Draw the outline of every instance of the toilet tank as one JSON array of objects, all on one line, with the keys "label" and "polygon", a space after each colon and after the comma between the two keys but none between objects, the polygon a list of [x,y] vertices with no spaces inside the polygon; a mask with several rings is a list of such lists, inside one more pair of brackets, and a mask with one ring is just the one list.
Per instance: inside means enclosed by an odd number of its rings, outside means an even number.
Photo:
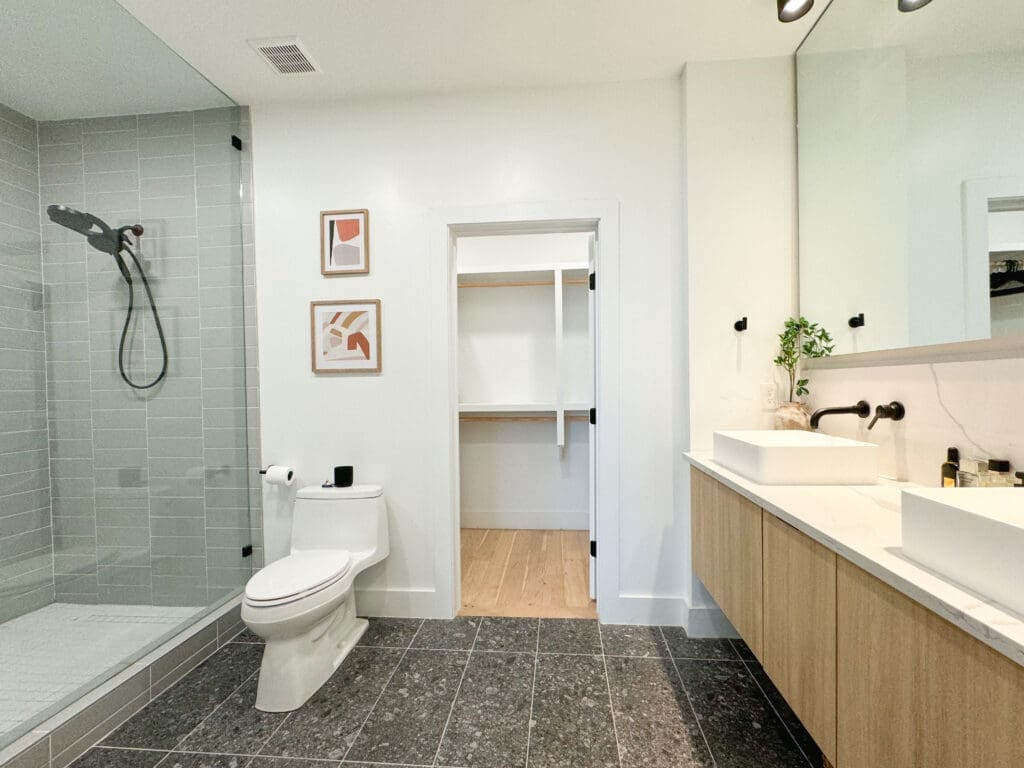
[{"label": "toilet tank", "polygon": [[343,549],[353,553],[377,551],[385,555],[388,550],[388,538],[385,500],[380,485],[356,485],[346,488],[310,486],[298,490],[293,511],[291,551],[317,549]]}]

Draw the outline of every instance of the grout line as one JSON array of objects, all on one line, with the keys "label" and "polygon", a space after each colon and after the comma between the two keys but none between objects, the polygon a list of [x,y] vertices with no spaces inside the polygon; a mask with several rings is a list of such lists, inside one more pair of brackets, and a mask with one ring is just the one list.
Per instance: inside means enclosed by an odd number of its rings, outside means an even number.
[{"label": "grout line", "polygon": [[[180,749],[185,742],[194,734],[219,710],[236,694],[255,677],[258,677],[260,669],[258,669],[248,676],[234,689],[205,717],[181,739],[176,744],[172,751]],[[216,653],[219,653],[220,649],[219,647]]]},{"label": "grout line", "polygon": [[484,619],[480,618],[477,621],[477,628],[473,642],[467,654],[466,663],[464,667],[452,701],[447,719],[441,735],[432,765],[436,766],[439,765],[439,758],[441,750],[461,689],[463,683],[466,676],[473,652],[475,648]]},{"label": "grout line", "polygon": [[753,672],[748,661],[745,658],[743,661],[744,667],[761,693],[769,707],[775,715],[782,725],[784,729],[808,764],[811,768],[815,768],[815,765],[811,759],[804,751],[800,743],[788,726],[781,714],[776,708],[764,689]]},{"label": "grout line", "polygon": [[[712,765],[717,768],[717,761],[698,717],[690,695],[679,671],[675,658],[671,658],[673,669],[676,673],[677,679],[686,697],[692,715],[710,756],[712,761]],[[664,633],[663,628],[659,625],[658,630],[662,637],[662,640],[668,648],[667,638]]]},{"label": "grout line", "polygon": [[609,706],[613,728],[613,734],[615,741],[617,759],[621,767],[622,761],[621,747],[618,735],[615,708],[611,692],[610,678],[607,665],[607,657],[604,652],[603,633],[601,629],[601,624],[598,620],[597,625],[601,650],[601,658],[604,670],[606,682],[606,687],[608,692]]},{"label": "grout line", "polygon": [[531,698],[528,723],[527,746],[524,768],[529,768],[529,762],[532,739],[532,734],[534,726],[534,707],[536,688],[536,683],[540,657],[539,648],[541,619],[537,619],[537,625],[534,656],[534,668],[533,679],[531,689]]},{"label": "grout line", "polygon": [[383,686],[380,693],[353,737],[352,741],[342,757],[342,763],[346,759],[348,755],[357,742],[363,730],[383,696],[387,688],[397,672],[415,641],[416,637],[423,626],[425,619],[421,619],[416,631],[411,637],[408,645]]}]

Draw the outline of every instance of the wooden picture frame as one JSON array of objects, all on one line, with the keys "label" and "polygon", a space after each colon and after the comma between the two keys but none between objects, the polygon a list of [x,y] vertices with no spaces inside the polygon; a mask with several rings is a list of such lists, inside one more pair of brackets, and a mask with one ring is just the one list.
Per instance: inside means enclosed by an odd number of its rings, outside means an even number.
[{"label": "wooden picture frame", "polygon": [[369,211],[365,209],[344,210],[322,211],[320,215],[321,274],[326,277],[360,275],[370,274],[369,223]]},{"label": "wooden picture frame", "polygon": [[381,301],[377,299],[331,300],[314,301],[310,303],[311,367],[314,374],[365,374],[380,373],[382,369]]}]

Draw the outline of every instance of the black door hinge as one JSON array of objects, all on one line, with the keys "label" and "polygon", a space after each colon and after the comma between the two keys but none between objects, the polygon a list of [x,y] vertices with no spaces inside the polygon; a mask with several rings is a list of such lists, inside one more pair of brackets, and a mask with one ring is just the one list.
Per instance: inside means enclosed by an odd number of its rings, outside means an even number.
[{"label": "black door hinge", "polygon": [[253,552],[253,546],[250,544],[242,547],[242,558],[246,558],[251,556]]},{"label": "black door hinge", "polygon": [[242,140],[236,135],[231,135],[231,144],[234,149],[241,151],[243,147]]},{"label": "black door hinge", "polygon": [[589,408],[589,423],[592,425],[596,425],[597,421],[597,413],[596,408]]},{"label": "black door hinge", "polygon": [[590,273],[589,278],[589,290],[593,291],[596,290],[596,273]]},{"label": "black door hinge", "polygon": [[590,556],[596,559],[597,549],[597,543],[595,539],[590,542]]}]

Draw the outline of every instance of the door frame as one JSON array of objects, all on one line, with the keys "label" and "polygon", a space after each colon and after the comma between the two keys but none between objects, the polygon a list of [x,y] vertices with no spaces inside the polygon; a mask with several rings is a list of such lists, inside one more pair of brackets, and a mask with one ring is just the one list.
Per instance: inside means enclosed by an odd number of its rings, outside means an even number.
[{"label": "door frame", "polygon": [[596,564],[598,612],[603,602],[613,603],[619,581],[618,545],[620,468],[619,241],[619,202],[599,200],[453,207],[433,210],[431,218],[430,267],[429,325],[431,332],[430,356],[440,370],[428,377],[426,398],[431,428],[442,436],[440,449],[429,460],[432,466],[430,497],[436,500],[433,512],[434,570],[438,614],[453,618],[461,606],[461,580],[458,379],[457,280],[454,245],[459,236],[594,232],[598,240],[596,271],[600,299],[595,327],[595,386],[597,469],[596,518],[601,543]]}]

